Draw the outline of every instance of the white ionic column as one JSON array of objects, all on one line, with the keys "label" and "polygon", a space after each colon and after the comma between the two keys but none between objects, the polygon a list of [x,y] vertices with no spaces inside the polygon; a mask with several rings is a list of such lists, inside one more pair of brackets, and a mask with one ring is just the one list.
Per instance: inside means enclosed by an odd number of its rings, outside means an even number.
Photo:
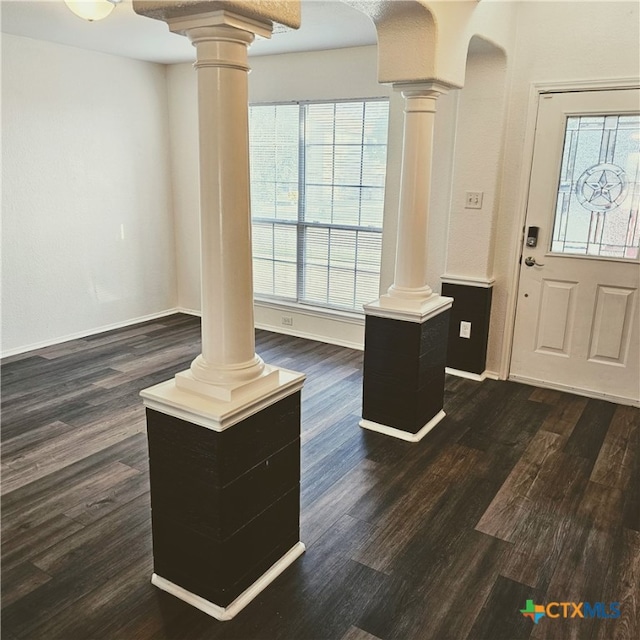
[{"label": "white ionic column", "polygon": [[248,77],[247,48],[254,38],[254,33],[228,24],[214,26],[197,26],[184,31],[196,48],[196,68],[198,79],[201,249],[202,309],[202,353],[193,362],[189,371],[178,374],[175,379],[178,387],[230,400],[230,390],[256,382],[264,384],[273,373],[255,353],[250,204],[248,118]]},{"label": "white ionic column", "polygon": [[[275,474],[244,474],[258,462],[266,468],[283,447],[299,447],[301,391],[305,375],[266,364],[255,354],[249,178],[247,50],[256,33],[269,38],[273,21],[296,28],[299,23],[299,3],[286,0],[134,0],[135,11],[167,22],[172,31],[188,36],[196,49],[199,123],[202,305],[202,351],[188,370],[140,392],[147,411],[150,465],[152,501],[160,506],[160,516],[153,521],[154,565],[153,584],[220,620],[230,620],[302,554],[306,548],[299,540],[299,507],[297,501],[283,502],[300,480],[299,468],[291,465]],[[236,518],[232,488],[237,477],[249,478],[242,486],[255,498],[254,509]],[[228,550],[250,548],[257,558],[271,558],[271,567],[253,563],[249,569],[240,554]],[[266,537],[256,518],[256,512],[277,523]],[[216,530],[199,525],[210,520],[213,507],[220,525]],[[167,475],[181,478],[179,486],[158,480]],[[207,570],[223,562],[225,571]],[[189,503],[188,523],[183,512],[185,501]],[[273,557],[276,541],[282,557]],[[239,446],[226,447],[230,437]],[[235,527],[226,526],[232,513]],[[226,430],[235,431],[237,436],[224,436]]]},{"label": "white ionic column", "polygon": [[378,309],[393,309],[420,314],[440,305],[426,280],[427,262],[428,227],[430,207],[434,128],[437,98],[449,90],[446,86],[437,83],[395,84],[394,89],[400,89],[405,101],[400,196],[398,214],[398,228],[394,282],[385,295],[381,296],[380,300],[364,307],[370,313]]}]

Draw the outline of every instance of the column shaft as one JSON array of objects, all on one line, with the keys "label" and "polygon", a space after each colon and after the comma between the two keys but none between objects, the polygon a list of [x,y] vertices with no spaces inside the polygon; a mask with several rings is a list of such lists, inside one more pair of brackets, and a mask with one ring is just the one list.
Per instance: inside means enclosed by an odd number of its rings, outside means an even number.
[{"label": "column shaft", "polygon": [[197,51],[197,61],[200,151],[201,258],[202,295],[202,353],[192,364],[191,370],[195,378],[203,382],[220,383],[249,380],[260,375],[264,364],[255,354],[251,241],[249,173],[247,47],[253,39],[253,34],[230,26],[193,28],[187,32]]},{"label": "column shaft", "polygon": [[401,175],[401,185],[398,218],[398,230],[394,284],[388,290],[391,297],[427,300],[433,292],[426,281],[428,225],[430,201],[434,127],[437,97],[446,91],[443,87],[429,87],[403,91],[405,102],[405,113],[403,139],[403,157]]}]

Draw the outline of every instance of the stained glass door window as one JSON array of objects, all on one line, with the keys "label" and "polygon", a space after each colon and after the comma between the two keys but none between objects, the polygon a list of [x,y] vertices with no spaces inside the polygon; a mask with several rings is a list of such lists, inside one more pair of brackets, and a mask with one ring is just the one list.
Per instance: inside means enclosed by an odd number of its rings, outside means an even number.
[{"label": "stained glass door window", "polygon": [[562,161],[551,248],[552,253],[635,260],[639,259],[640,233],[640,220],[638,212],[640,200],[640,115],[600,115],[596,116],[571,116],[567,118]]}]

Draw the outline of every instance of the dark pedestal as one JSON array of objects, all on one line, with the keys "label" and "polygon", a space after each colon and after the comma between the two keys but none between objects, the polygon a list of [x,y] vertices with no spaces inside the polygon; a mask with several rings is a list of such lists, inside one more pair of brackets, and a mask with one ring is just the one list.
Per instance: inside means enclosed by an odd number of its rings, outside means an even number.
[{"label": "dark pedestal", "polygon": [[147,408],[147,423],[149,450],[155,583],[165,589],[166,584],[188,592],[186,597],[170,587],[166,589],[188,601],[191,595],[212,604],[216,618],[225,619],[225,609],[297,545],[304,549],[299,542],[300,418],[300,394],[299,390],[220,432]]},{"label": "dark pedestal", "polygon": [[[444,382],[449,309],[421,323],[366,315],[363,396],[363,417],[362,426],[414,441],[419,439],[443,417]],[[388,429],[376,429],[376,424]]]},{"label": "dark pedestal", "polygon": [[[492,286],[472,286],[444,282],[442,286],[443,295],[455,298],[451,311],[447,358],[447,367],[480,376],[485,372],[492,297]],[[471,322],[471,338],[460,337],[460,325],[462,321]]]}]

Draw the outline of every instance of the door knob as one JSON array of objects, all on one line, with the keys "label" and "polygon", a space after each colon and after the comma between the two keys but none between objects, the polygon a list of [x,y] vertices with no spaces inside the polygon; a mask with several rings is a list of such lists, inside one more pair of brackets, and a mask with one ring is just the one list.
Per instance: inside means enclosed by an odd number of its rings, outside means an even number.
[{"label": "door knob", "polygon": [[537,263],[534,257],[528,256],[524,261],[526,266],[531,267],[535,265],[541,267],[545,265],[542,263]]}]

